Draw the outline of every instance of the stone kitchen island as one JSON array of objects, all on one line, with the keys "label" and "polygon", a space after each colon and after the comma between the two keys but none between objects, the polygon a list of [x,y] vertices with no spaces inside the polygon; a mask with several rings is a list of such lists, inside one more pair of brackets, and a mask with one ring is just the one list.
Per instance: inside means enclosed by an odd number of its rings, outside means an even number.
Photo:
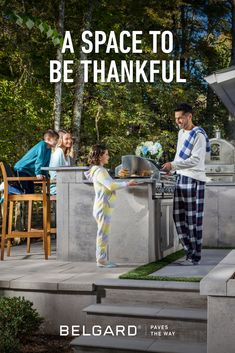
[{"label": "stone kitchen island", "polygon": [[[162,258],[165,253],[161,250],[162,235],[160,229],[162,212],[160,202],[154,198],[156,184],[154,179],[149,178],[135,179],[141,183],[139,185],[123,189],[117,191],[117,200],[112,219],[108,253],[109,259],[118,263],[133,264],[147,263]],[[57,168],[44,168],[44,170],[56,170],[57,176],[57,259],[64,261],[86,261],[91,262],[95,261],[95,250],[97,226],[92,214],[94,198],[94,191],[93,184],[85,179],[84,172],[89,168],[85,167],[61,167]],[[178,246],[173,228],[173,222],[169,217],[172,206],[172,199],[170,200],[164,200],[164,205],[165,215],[164,219],[167,226],[163,229],[169,228],[163,242],[168,252],[174,252]],[[115,181],[119,182],[119,178]]]}]

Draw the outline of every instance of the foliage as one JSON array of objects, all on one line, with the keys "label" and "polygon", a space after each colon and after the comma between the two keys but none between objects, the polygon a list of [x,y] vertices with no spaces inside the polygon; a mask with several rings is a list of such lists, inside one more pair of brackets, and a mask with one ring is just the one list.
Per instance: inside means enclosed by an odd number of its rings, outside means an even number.
[{"label": "foliage", "polygon": [[1,297],[0,300],[0,351],[3,353],[17,353],[20,347],[20,343],[27,337],[35,332],[39,327],[43,320],[38,314],[36,310],[32,308],[33,303],[23,298],[13,297]]},{"label": "foliage", "polygon": [[32,27],[35,27],[40,30],[41,33],[46,34],[47,38],[51,38],[53,45],[55,46],[60,45],[61,47],[63,43],[63,39],[60,33],[58,33],[56,29],[51,27],[46,21],[43,21],[39,19],[26,16],[13,12],[14,13],[10,13],[6,14],[7,17],[21,27],[25,27],[29,29],[30,30],[34,28]]},{"label": "foliage", "polygon": [[4,330],[4,332],[1,332],[0,341],[0,348],[2,353],[15,353],[19,352],[20,344],[19,339],[13,336],[11,331],[7,330]]},{"label": "foliage", "polygon": [[41,85],[22,85],[17,86],[14,81],[6,80],[2,79],[0,89],[0,122],[1,126],[0,133],[0,152],[1,160],[5,160],[13,164],[30,148],[42,138],[42,133],[47,127],[51,125],[50,102],[46,93]]},{"label": "foliage", "polygon": [[[232,135],[227,111],[203,79],[207,75],[229,65],[231,56],[231,0],[221,2],[213,1],[177,0],[173,2],[167,0],[163,2],[152,0],[146,2],[142,0],[95,1],[91,22],[91,31],[102,30],[107,33],[114,30],[117,35],[123,30],[143,30],[143,54],[123,53],[107,54],[103,48],[99,54],[91,53],[88,60],[105,60],[108,66],[111,60],[115,60],[118,66],[121,60],[180,60],[182,73],[187,80],[187,84],[173,83],[167,84],[157,80],[153,83],[113,83],[90,82],[85,85],[82,114],[80,152],[80,161],[86,163],[87,150],[98,140],[106,141],[111,153],[111,167],[119,163],[121,155],[135,152],[137,146],[141,141],[156,140],[162,144],[164,152],[163,161],[174,158],[177,134],[174,122],[173,111],[176,104],[181,101],[192,103],[195,111],[195,122],[203,126],[212,138],[214,134],[214,126],[220,126],[226,138]],[[29,148],[40,139],[44,129],[53,126],[53,111],[54,87],[49,81],[49,60],[56,59],[56,48],[53,44],[62,43],[58,32],[57,23],[60,0],[49,1],[45,3],[34,0],[29,2],[13,0],[10,2],[2,0],[0,4],[2,15],[0,19],[0,121],[1,125],[0,138],[0,159],[5,159],[12,164]],[[75,67],[79,66],[81,36],[84,15],[87,11],[88,1],[67,0],[65,6],[65,30],[71,30],[75,53],[65,52],[63,60],[72,59],[75,63]],[[166,55],[160,51],[156,54],[151,51],[151,40],[148,34],[150,30],[171,30],[174,35],[174,51]],[[64,82],[62,92],[62,127],[72,129],[72,117],[75,86]]]}]

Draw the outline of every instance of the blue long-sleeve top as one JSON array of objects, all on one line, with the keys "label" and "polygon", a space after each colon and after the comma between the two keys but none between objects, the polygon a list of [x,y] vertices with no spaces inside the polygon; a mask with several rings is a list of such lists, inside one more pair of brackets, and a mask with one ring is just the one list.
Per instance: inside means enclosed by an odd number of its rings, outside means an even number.
[{"label": "blue long-sleeve top", "polygon": [[[52,154],[51,153],[51,158],[49,166],[52,167],[70,166],[71,164],[71,162],[70,157],[65,157],[63,150],[59,147],[58,146]],[[53,182],[50,186],[50,191],[51,195],[56,195],[56,184],[54,183]],[[56,171],[49,171],[50,177],[52,179],[56,179],[56,175],[57,175]]]},{"label": "blue long-sleeve top", "polygon": [[48,167],[49,165],[51,154],[51,149],[47,147],[47,145],[45,141],[41,141],[34,146],[16,163],[14,167],[14,171],[16,172],[18,171],[23,172],[30,176],[34,176],[44,174],[49,174],[46,172],[41,170],[42,167]]}]

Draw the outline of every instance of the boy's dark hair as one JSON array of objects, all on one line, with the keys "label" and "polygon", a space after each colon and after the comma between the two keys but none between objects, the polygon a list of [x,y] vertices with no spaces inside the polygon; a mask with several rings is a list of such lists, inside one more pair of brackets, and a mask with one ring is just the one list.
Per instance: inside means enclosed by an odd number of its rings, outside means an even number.
[{"label": "boy's dark hair", "polygon": [[55,131],[51,129],[49,129],[45,131],[43,135],[43,139],[44,138],[47,136],[53,138],[59,139],[59,134]]},{"label": "boy's dark hair", "polygon": [[106,144],[99,143],[94,145],[93,144],[91,151],[89,155],[89,160],[88,158],[89,164],[94,165],[100,165],[100,157],[104,154],[107,149],[108,148],[104,145]]},{"label": "boy's dark hair", "polygon": [[192,106],[186,103],[182,103],[178,105],[177,106],[174,110],[176,112],[183,111],[181,112],[187,113],[191,113],[191,114],[193,113],[193,109]]}]

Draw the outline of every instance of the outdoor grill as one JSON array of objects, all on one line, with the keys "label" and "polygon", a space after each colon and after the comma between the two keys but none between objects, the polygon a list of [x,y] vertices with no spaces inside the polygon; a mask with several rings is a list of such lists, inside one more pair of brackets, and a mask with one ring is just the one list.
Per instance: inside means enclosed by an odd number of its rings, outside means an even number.
[{"label": "outdoor grill", "polygon": [[210,139],[211,147],[211,152],[207,155],[205,163],[206,172],[207,176],[211,179],[211,182],[220,182],[229,183],[234,182],[235,178],[235,147],[229,142],[221,138],[220,130],[216,130],[216,134],[215,138]]},{"label": "outdoor grill", "polygon": [[210,139],[211,147],[211,152],[206,159],[206,174],[210,179],[206,186],[205,209],[203,242],[204,246],[220,247],[235,246],[234,229],[235,199],[235,147],[229,142],[221,138],[220,130],[217,130],[215,138]]},{"label": "outdoor grill", "polygon": [[[175,177],[160,171],[160,166],[156,161],[133,155],[122,156],[121,162],[122,163],[115,168],[115,178],[132,179],[137,179],[140,188],[142,183],[145,191],[148,184],[148,191],[143,193],[144,197],[149,197],[146,201],[149,206],[150,224],[149,230],[154,230],[154,239],[151,246],[154,251],[155,259],[160,259],[177,249],[179,245],[175,230],[172,214],[173,212],[173,197],[175,186]],[[120,219],[125,215],[121,215]],[[139,192],[144,192],[140,189]],[[149,236],[151,238],[150,233]]]},{"label": "outdoor grill", "polygon": [[[212,180],[207,183],[205,203],[204,229],[203,242],[204,246],[219,247],[235,247],[234,226],[235,202],[235,148],[231,143],[221,138],[220,131],[216,130],[216,137],[211,139],[211,152],[206,161],[206,169],[207,175]],[[230,67],[213,73],[205,78],[218,97],[221,99],[231,116],[235,116],[235,96],[234,92],[235,82],[235,66]],[[234,136],[233,124],[231,124],[230,136]]]},{"label": "outdoor grill", "polygon": [[[136,179],[152,179],[154,183],[153,194],[152,196],[154,199],[159,198],[172,198],[173,196],[175,185],[175,177],[168,174],[160,171],[160,165],[155,160],[148,159],[133,155],[126,155],[122,157],[121,164],[115,168],[115,178]],[[142,181],[138,180],[140,182]]]}]

